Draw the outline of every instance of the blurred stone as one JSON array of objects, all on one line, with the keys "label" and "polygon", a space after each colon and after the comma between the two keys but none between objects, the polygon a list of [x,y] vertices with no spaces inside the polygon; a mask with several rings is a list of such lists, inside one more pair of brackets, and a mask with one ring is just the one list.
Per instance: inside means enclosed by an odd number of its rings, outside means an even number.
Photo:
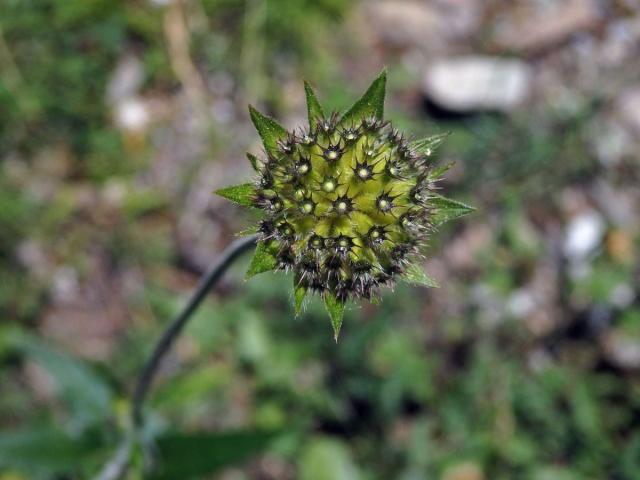
[{"label": "blurred stone", "polygon": [[460,112],[493,110],[506,111],[511,110],[523,104],[530,94],[531,86],[531,69],[527,64],[521,61],[489,57],[472,56],[440,60],[429,66],[424,79],[424,92],[426,97],[441,107],[451,111]]},{"label": "blurred stone", "polygon": [[640,368],[640,340],[635,338],[631,338],[624,332],[614,331],[605,337],[603,344],[605,354],[610,361],[621,368],[630,369],[636,369]]},{"label": "blurred stone", "polygon": [[469,36],[478,28],[481,18],[482,3],[474,0],[441,0],[434,2],[425,2],[410,0],[397,0],[393,1],[377,1],[363,5],[363,13],[366,17],[370,31],[375,32],[377,41],[386,46],[401,48],[419,47],[431,51],[450,47],[449,41]]},{"label": "blurred stone", "polygon": [[640,137],[640,86],[635,86],[622,93],[616,102],[616,109],[621,121],[637,135]]},{"label": "blurred stone", "polygon": [[442,480],[484,480],[485,477],[480,467],[476,463],[470,462],[464,462],[450,467],[446,469],[442,476]]},{"label": "blurred stone", "polygon": [[622,283],[615,286],[611,291],[609,298],[609,302],[615,307],[621,309],[625,309],[631,306],[635,299],[636,295],[634,290],[630,284]]},{"label": "blurred stone", "polygon": [[597,246],[601,244],[605,231],[605,223],[601,215],[596,210],[587,210],[578,214],[571,219],[566,227],[565,240],[563,247],[564,254],[571,262],[578,263],[584,260]]},{"label": "blurred stone", "polygon": [[576,33],[591,29],[598,25],[601,19],[601,14],[595,0],[560,0],[553,2],[519,2],[516,7],[512,7],[497,28],[494,40],[502,50],[526,53],[530,53],[545,50],[569,40]]},{"label": "blurred stone", "polygon": [[595,182],[592,188],[592,197],[599,210],[603,212],[609,222],[611,222],[623,231],[636,224],[637,219],[640,215],[640,193],[636,187],[626,188],[614,185],[607,181],[602,179]]},{"label": "blurred stone", "polygon": [[640,15],[632,18],[614,21],[609,24],[606,29],[604,38],[599,47],[598,57],[600,64],[606,67],[617,67],[626,61],[634,58],[638,55],[640,48]]},{"label": "blurred stone", "polygon": [[120,59],[111,77],[107,86],[107,98],[110,102],[115,103],[122,101],[122,100],[135,95],[142,84],[144,80],[144,68],[142,62],[136,57],[129,54]]},{"label": "blurred stone", "polygon": [[598,159],[603,166],[609,168],[615,167],[621,163],[626,157],[631,157],[635,155],[638,149],[637,145],[634,141],[633,135],[619,119],[608,119],[605,121],[595,121],[592,128],[593,133],[588,140],[592,147]]},{"label": "blurred stone", "polygon": [[433,6],[422,2],[401,0],[397,1],[378,1],[367,5],[366,9],[372,30],[378,34],[378,40],[387,45],[394,47],[404,47],[421,44],[439,29],[440,20],[437,12]]},{"label": "blurred stone", "polygon": [[145,102],[139,98],[131,97],[117,103],[115,110],[115,123],[118,128],[133,132],[138,132],[146,130],[151,119],[151,116]]}]

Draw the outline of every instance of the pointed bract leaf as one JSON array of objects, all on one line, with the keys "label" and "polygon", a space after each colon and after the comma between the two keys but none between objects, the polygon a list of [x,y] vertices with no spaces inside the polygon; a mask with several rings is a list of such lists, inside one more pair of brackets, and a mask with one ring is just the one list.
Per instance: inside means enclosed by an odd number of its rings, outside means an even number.
[{"label": "pointed bract leaf", "polygon": [[256,193],[255,185],[248,183],[242,184],[223,188],[215,191],[214,193],[243,206],[255,207],[254,201]]},{"label": "pointed bract leaf", "polygon": [[413,284],[419,285],[431,288],[439,288],[439,284],[425,272],[421,266],[417,264],[410,264],[406,269],[402,276],[403,280]]},{"label": "pointed bract leaf", "polygon": [[324,119],[324,113],[323,109],[318,100],[313,89],[309,83],[305,81],[304,85],[306,97],[308,113],[309,124],[311,128],[315,128],[319,120]]},{"label": "pointed bract leaf", "polygon": [[259,159],[254,155],[250,153],[246,153],[246,155],[251,164],[254,171],[259,172],[261,169],[261,163]]},{"label": "pointed bract leaf", "polygon": [[445,172],[446,173],[454,164],[454,162],[450,162],[443,165],[436,167],[429,171],[428,175],[429,179],[433,180],[437,180],[441,178]]},{"label": "pointed bract leaf", "polygon": [[306,286],[300,283],[300,281],[294,278],[294,308],[296,317],[301,312],[304,299],[308,290]]},{"label": "pointed bract leaf", "polygon": [[278,148],[278,141],[285,139],[287,135],[287,131],[273,119],[260,113],[256,109],[251,106],[249,106],[250,115],[251,119],[259,134],[263,142],[265,149],[269,152],[276,152]]},{"label": "pointed bract leaf", "polygon": [[337,298],[333,293],[328,292],[325,296],[324,299],[326,309],[329,314],[334,332],[334,338],[336,342],[337,342],[343,319],[344,313],[345,303]]},{"label": "pointed bract leaf", "polygon": [[248,279],[260,273],[272,270],[277,266],[277,259],[273,253],[265,243],[266,242],[259,242],[256,247],[256,250],[245,275],[245,279]]},{"label": "pointed bract leaf", "polygon": [[358,121],[364,118],[372,116],[382,120],[384,113],[384,104],[386,88],[386,70],[383,70],[379,76],[374,81],[362,97],[344,114],[340,120],[340,124],[345,124],[351,121]]},{"label": "pointed bract leaf", "polygon": [[426,138],[413,141],[410,144],[410,148],[417,151],[419,153],[427,156],[432,154],[435,149],[439,147],[450,134],[448,131],[447,133],[439,134]]},{"label": "pointed bract leaf", "polygon": [[454,200],[438,195],[435,195],[429,199],[429,204],[433,207],[435,207],[435,211],[431,219],[432,223],[437,226],[453,219],[457,218],[475,211],[475,208],[458,201]]}]

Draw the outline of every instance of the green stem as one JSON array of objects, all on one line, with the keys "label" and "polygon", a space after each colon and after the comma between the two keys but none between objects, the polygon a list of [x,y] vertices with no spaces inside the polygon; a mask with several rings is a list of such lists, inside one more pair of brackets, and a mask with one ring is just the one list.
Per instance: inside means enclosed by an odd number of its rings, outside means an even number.
[{"label": "green stem", "polygon": [[[145,400],[163,359],[202,301],[236,259],[256,244],[258,236],[252,235],[235,241],[224,250],[217,261],[200,281],[195,292],[179,315],[170,323],[161,336],[139,377],[133,394],[131,416],[134,436],[140,431],[144,421],[143,409]],[[98,480],[116,480],[123,477],[127,470],[129,465],[134,442],[129,435],[123,442],[113,457],[105,466],[96,478]]]}]

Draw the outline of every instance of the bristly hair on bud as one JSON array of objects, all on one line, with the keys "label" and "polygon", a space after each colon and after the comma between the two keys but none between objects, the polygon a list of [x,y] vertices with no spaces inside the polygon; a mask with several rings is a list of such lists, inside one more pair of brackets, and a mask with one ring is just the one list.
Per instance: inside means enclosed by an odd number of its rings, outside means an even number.
[{"label": "bristly hair on bud", "polygon": [[250,107],[250,116],[264,144],[266,159],[247,155],[256,173],[256,181],[216,191],[222,196],[237,203],[263,210],[263,217],[257,229],[261,237],[246,277],[271,270],[293,271],[295,310],[299,314],[307,291],[322,295],[337,341],[347,300],[370,299],[382,287],[391,287],[398,279],[429,287],[438,286],[419,266],[420,253],[437,225],[474,211],[472,207],[437,194],[435,184],[447,169],[433,167],[433,154],[446,135],[437,135],[409,142],[405,135],[383,119],[387,75],[384,70],[374,81],[362,97],[343,116],[336,113],[326,115],[309,82],[304,84],[308,110],[308,126],[289,132],[272,119]]}]

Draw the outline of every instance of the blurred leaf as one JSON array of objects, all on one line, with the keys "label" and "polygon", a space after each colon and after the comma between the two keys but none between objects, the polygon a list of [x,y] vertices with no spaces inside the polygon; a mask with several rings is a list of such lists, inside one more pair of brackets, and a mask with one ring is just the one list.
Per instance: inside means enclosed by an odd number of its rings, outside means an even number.
[{"label": "blurred leaf", "polygon": [[345,303],[341,300],[337,299],[335,295],[331,293],[326,293],[324,298],[325,304],[326,309],[330,316],[332,325],[334,330],[334,338],[336,342],[337,342],[343,319]]},{"label": "blurred leaf", "polygon": [[305,81],[304,84],[308,113],[308,118],[309,124],[312,129],[317,125],[319,119],[323,119],[325,115],[323,109],[318,100],[310,84]]},{"label": "blurred leaf", "polygon": [[258,274],[272,270],[277,266],[277,260],[274,254],[270,251],[265,242],[258,242],[255,252],[247,271],[245,275],[245,279],[248,279]]},{"label": "blurred leaf", "polygon": [[454,200],[439,195],[435,195],[429,199],[429,204],[437,209],[431,219],[432,223],[437,226],[451,220],[465,215],[475,211],[475,208]]},{"label": "blurred leaf", "polygon": [[76,470],[85,458],[96,450],[100,446],[95,438],[73,438],[61,431],[50,426],[18,431],[0,433],[0,468],[14,468],[31,472],[59,473]]},{"label": "blurred leaf", "polygon": [[223,188],[215,191],[216,194],[243,206],[255,207],[254,200],[256,191],[254,185],[250,183],[242,184]]},{"label": "blurred leaf", "polygon": [[249,106],[250,116],[253,123],[262,139],[265,149],[269,152],[275,152],[278,148],[278,141],[285,139],[288,132],[273,119],[262,114],[251,106]]},{"label": "blurred leaf", "polygon": [[402,279],[410,283],[427,287],[432,288],[439,288],[439,284],[425,272],[422,266],[418,264],[409,264],[405,271],[402,275]]},{"label": "blurred leaf", "polygon": [[319,439],[313,441],[307,445],[302,454],[299,464],[299,470],[300,480],[357,480],[362,477],[357,466],[353,461],[350,451],[345,444],[337,441],[326,439]]},{"label": "blurred leaf", "polygon": [[39,365],[51,375],[56,382],[58,392],[69,405],[70,413],[79,427],[96,423],[106,418],[110,413],[112,398],[112,392],[104,380],[99,376],[86,364],[50,347],[43,342],[22,332],[17,332],[14,337],[15,347]]},{"label": "blurred leaf", "polygon": [[344,124],[351,121],[358,121],[364,118],[372,116],[382,120],[384,113],[384,105],[386,85],[386,70],[383,70],[377,78],[373,82],[365,93],[342,117],[339,123]]},{"label": "blurred leaf", "polygon": [[148,477],[153,480],[168,480],[196,478],[212,474],[222,469],[242,462],[266,449],[270,443],[276,436],[275,432],[253,431],[243,431],[245,432],[188,434],[172,433],[159,437],[156,442],[158,462],[158,469]]}]

